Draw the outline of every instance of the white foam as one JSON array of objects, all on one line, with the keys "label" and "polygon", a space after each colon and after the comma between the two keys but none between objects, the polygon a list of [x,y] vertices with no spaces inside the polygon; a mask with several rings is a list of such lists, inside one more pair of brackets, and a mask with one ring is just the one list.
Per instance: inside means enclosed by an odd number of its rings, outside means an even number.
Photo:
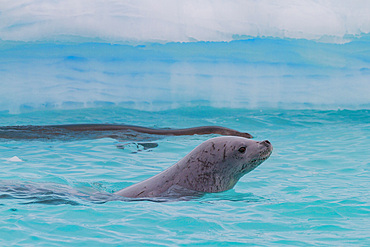
[{"label": "white foam", "polygon": [[228,41],[249,36],[257,37],[268,36],[284,38],[298,38],[311,39],[334,42],[344,42],[346,35],[360,35],[364,33],[370,33],[370,0],[355,0],[351,1],[343,0],[303,0],[299,1],[291,0],[280,1],[274,0],[231,0],[227,1],[221,0],[156,0],[127,1],[109,0],[58,0],[54,1],[44,0],[35,1],[31,0],[18,1],[8,0],[1,0],[0,5],[0,39],[18,41],[52,41],[56,40],[122,42],[132,41],[137,42],[156,41],[163,42],[174,41],[178,42],[199,41]]},{"label": "white foam", "polygon": [[11,157],[13,158],[8,158],[7,161],[16,162],[23,162],[23,159],[22,161],[19,157],[15,156]]}]

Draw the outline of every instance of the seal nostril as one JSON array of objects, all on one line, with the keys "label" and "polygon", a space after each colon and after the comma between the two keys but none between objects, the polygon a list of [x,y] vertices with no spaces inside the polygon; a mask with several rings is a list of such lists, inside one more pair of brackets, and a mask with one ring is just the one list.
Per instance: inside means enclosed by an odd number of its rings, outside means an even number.
[{"label": "seal nostril", "polygon": [[271,146],[271,143],[267,140],[265,140],[261,142],[263,144],[268,147],[269,146]]}]

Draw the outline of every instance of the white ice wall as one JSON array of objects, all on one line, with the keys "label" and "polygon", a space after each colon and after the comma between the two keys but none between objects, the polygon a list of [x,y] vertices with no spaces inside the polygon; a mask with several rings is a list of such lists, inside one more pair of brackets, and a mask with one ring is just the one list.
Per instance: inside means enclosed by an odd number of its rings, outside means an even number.
[{"label": "white ice wall", "polygon": [[280,108],[370,108],[370,14],[370,0],[341,1],[337,0],[258,0],[186,0],[53,0],[0,0],[0,111],[17,112],[27,110],[116,105],[149,110],[164,109],[193,105],[208,105],[220,107],[261,108],[267,107]]},{"label": "white ice wall", "polygon": [[259,39],[242,41],[209,43],[205,42],[189,43],[148,44],[144,46],[114,45],[94,43],[70,44],[36,44],[20,43],[2,44],[0,56],[0,110],[15,112],[38,109],[71,108],[120,105],[126,107],[147,110],[157,110],[196,105],[223,107],[259,109],[265,108],[310,109],[359,109],[370,108],[370,76],[369,43],[366,39],[343,44],[326,44],[301,40]]}]

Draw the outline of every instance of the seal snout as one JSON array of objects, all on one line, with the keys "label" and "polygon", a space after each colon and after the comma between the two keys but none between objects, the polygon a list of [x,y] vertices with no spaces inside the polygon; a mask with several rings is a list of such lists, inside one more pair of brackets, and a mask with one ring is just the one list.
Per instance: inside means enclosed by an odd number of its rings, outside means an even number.
[{"label": "seal snout", "polygon": [[267,140],[265,140],[260,143],[267,147],[271,147],[272,146],[270,142]]},{"label": "seal snout", "polygon": [[266,159],[270,156],[273,149],[273,147],[271,143],[267,140],[263,140],[265,141],[261,141],[260,144],[263,147],[264,151],[263,151],[265,155],[267,155]]}]

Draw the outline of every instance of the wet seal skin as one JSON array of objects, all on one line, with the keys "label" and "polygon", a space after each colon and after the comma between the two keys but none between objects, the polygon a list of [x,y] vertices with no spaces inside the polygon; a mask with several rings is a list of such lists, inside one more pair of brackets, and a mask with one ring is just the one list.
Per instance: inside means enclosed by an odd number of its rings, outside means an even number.
[{"label": "wet seal skin", "polygon": [[160,197],[167,198],[197,195],[204,193],[220,192],[232,189],[241,177],[254,169],[263,162],[271,155],[273,148],[271,144],[268,140],[262,141],[256,141],[241,137],[226,136],[209,139],[198,146],[182,159],[172,166],[160,173],[148,179],[123,189],[114,194],[129,198],[147,198]]},{"label": "wet seal skin", "polygon": [[120,140],[144,140],[151,139],[144,135],[175,136],[186,135],[201,135],[216,134],[230,136],[238,136],[248,138],[254,138],[250,134],[219,126],[205,126],[181,129],[163,129],[149,128],[138,126],[111,124],[74,124],[70,125],[64,125],[26,126],[0,126],[0,139],[21,140],[37,140],[41,139],[48,140],[63,140],[67,141],[72,140],[91,139],[104,138],[108,137]]}]

